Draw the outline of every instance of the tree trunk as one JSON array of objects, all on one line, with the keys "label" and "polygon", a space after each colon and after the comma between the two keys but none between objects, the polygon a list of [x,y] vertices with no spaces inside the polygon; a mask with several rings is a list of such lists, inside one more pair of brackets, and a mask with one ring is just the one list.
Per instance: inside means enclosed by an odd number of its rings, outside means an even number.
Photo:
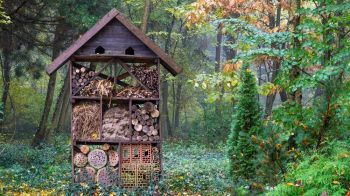
[{"label": "tree trunk", "polygon": [[69,91],[69,75],[68,77],[69,72],[70,71],[68,71],[66,76],[64,80],[64,83],[62,87],[56,103],[55,109],[51,120],[52,127],[53,131],[54,129],[55,131],[58,126],[58,122],[62,111],[63,103],[64,96],[66,96],[66,91]]},{"label": "tree trunk", "polygon": [[[218,27],[217,28],[216,52],[215,53],[215,72],[220,72],[221,68],[221,49],[223,38],[222,30],[223,28],[223,23],[219,23]],[[222,97],[222,94],[220,97],[220,100],[217,100],[215,103],[215,110],[218,115],[220,115],[219,105],[221,101]],[[222,86],[221,91],[223,91],[223,87]]]},{"label": "tree trunk", "polygon": [[[49,133],[47,126],[54,95],[54,92],[56,83],[57,71],[50,75],[50,76],[48,84],[46,98],[44,108],[39,126],[37,131],[32,141],[32,146],[34,147],[39,145],[45,140]],[[59,23],[56,27],[53,43],[52,52],[52,60],[54,60],[59,54],[59,50],[60,52],[62,41],[61,43],[61,38],[63,38],[63,32],[62,26],[63,24]]]},{"label": "tree trunk", "polygon": [[[276,96],[276,92],[273,93],[267,96],[265,106],[265,118],[269,117],[272,113],[272,110],[273,106]],[[273,62],[273,68],[271,78],[271,83],[274,83],[278,73],[278,69],[280,68],[280,63],[278,62]]]},{"label": "tree trunk", "polygon": [[151,0],[144,0],[144,11],[141,27],[141,31],[143,32],[147,32],[148,21],[150,13],[151,4]]},{"label": "tree trunk", "polygon": [[[291,92],[290,97],[290,99],[300,104],[302,103],[302,92],[301,90],[297,90],[293,92]],[[293,66],[291,72],[290,76],[292,80],[294,80],[298,78],[300,74],[300,70],[295,66]],[[298,12],[294,20],[294,30],[297,31],[296,28],[300,25],[301,17],[299,13]],[[301,47],[301,44],[297,36],[294,39],[294,46],[297,50],[298,49]],[[296,0],[296,9],[299,10],[301,9],[301,0]]]},{"label": "tree trunk", "polygon": [[6,107],[7,99],[9,94],[10,82],[10,68],[11,70],[10,61],[10,48],[5,47],[3,51],[4,60],[3,67],[3,88],[2,101],[4,109],[5,111]]},{"label": "tree trunk", "polygon": [[179,77],[178,83],[177,81],[176,94],[175,100],[176,100],[175,106],[174,123],[174,127],[175,129],[179,127],[180,117],[180,111],[181,103],[182,99],[181,101],[182,87],[182,83]]},{"label": "tree trunk", "polygon": [[221,22],[218,26],[217,31],[217,40],[216,44],[215,61],[215,71],[218,72],[220,71],[221,57],[221,48],[223,39],[222,28],[223,30],[223,25]]},{"label": "tree trunk", "polygon": [[[168,104],[168,99],[169,95],[168,90],[169,85],[168,82],[165,77],[162,78],[161,89],[162,89],[161,94],[162,98],[161,117],[161,126],[163,133],[168,133],[167,134],[167,137],[168,136],[171,137],[173,136],[173,131],[172,131],[170,122]],[[171,43],[171,36],[175,22],[175,16],[172,16],[172,20],[170,25],[168,26],[167,31],[167,37],[165,43],[165,52],[168,53],[170,49]],[[178,0],[178,4],[180,1]],[[165,134],[162,135],[165,136]]]},{"label": "tree trunk", "polygon": [[36,133],[32,142],[32,146],[35,146],[33,147],[40,145],[44,140],[47,134],[47,124],[54,95],[54,91],[56,82],[56,78],[57,72],[55,72],[50,76],[48,85],[47,92],[44,109],[39,126],[39,127]]},{"label": "tree trunk", "polygon": [[[274,29],[276,27],[280,26],[280,19],[281,11],[281,7],[280,4],[277,8],[277,10],[276,17],[274,13],[271,13],[269,16],[269,27],[270,29]],[[276,96],[276,92],[273,93],[267,96],[265,104],[265,118],[269,117],[272,113],[272,110],[273,106]],[[270,81],[271,83],[275,83],[275,80],[277,76],[280,66],[280,62],[277,61],[279,60],[274,60],[272,63],[272,72]],[[274,44],[270,47],[275,48],[275,45]]]},{"label": "tree trunk", "polygon": [[3,65],[2,69],[3,77],[3,87],[2,100],[1,100],[3,104],[4,110],[6,110],[7,99],[8,99],[10,87],[10,83],[11,77],[10,78],[11,70],[11,61],[12,41],[12,35],[8,34],[4,34],[6,35],[1,35],[2,39],[1,41],[3,45]]},{"label": "tree trunk", "polygon": [[170,122],[168,114],[169,114],[168,105],[168,96],[169,98],[168,91],[168,81],[164,79],[165,80],[162,80],[161,88],[162,90],[162,99],[161,116],[161,121],[162,131],[167,133],[167,136],[172,137],[173,135],[170,125]]}]

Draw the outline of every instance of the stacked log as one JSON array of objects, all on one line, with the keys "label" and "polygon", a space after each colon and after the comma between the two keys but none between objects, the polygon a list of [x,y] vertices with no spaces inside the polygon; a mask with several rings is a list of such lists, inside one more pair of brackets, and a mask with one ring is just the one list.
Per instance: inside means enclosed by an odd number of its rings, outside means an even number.
[{"label": "stacked log", "polygon": [[80,68],[73,68],[72,73],[72,90],[73,94],[75,92],[85,85],[88,81],[92,80],[95,76],[95,72],[93,71],[89,71],[84,67]]},{"label": "stacked log", "polygon": [[143,87],[126,87],[123,89],[118,93],[117,92],[117,97],[134,98],[157,98],[158,96],[158,92],[154,91],[151,92],[144,89],[141,88]]},{"label": "stacked log", "polygon": [[100,107],[98,103],[96,102],[91,102],[85,101],[83,102],[77,103],[73,108],[72,128],[75,139],[86,140],[94,140],[99,139],[100,121],[99,123],[100,115]]},{"label": "stacked log", "polygon": [[132,107],[132,111],[131,120],[133,128],[133,132],[132,139],[134,141],[156,141],[160,139],[159,134],[159,125],[158,123],[159,111],[156,105],[151,102],[147,102],[142,105],[144,106],[134,105]]},{"label": "stacked log", "polygon": [[76,168],[75,171],[75,181],[78,182],[85,182],[83,183],[96,182],[105,186],[117,185],[119,181],[119,174],[118,169],[119,157],[116,149],[112,149],[114,148],[108,144],[104,144],[101,148],[101,146],[93,150],[89,151],[90,147],[86,145],[83,145],[79,147],[80,152],[75,152],[74,158],[73,162]]},{"label": "stacked log", "polygon": [[132,73],[148,88],[153,91],[154,90],[158,91],[158,81],[159,77],[157,69],[145,66],[131,66],[130,69],[131,73]]},{"label": "stacked log", "polygon": [[131,131],[129,128],[129,112],[127,108],[128,107],[117,106],[119,107],[114,107],[107,110],[105,113],[103,117],[102,138],[102,139],[109,140],[130,140],[131,135]]}]

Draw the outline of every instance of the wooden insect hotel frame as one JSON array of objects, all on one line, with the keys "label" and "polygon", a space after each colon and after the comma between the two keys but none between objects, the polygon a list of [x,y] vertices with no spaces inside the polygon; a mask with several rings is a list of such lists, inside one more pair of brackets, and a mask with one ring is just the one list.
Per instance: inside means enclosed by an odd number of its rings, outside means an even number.
[{"label": "wooden insect hotel frame", "polygon": [[160,90],[160,65],[175,76],[183,70],[142,32],[137,28],[116,9],[113,9],[105,16],[48,66],[47,71],[49,76],[65,64],[69,64],[70,97],[72,110],[71,119],[72,154],[72,182],[95,182],[107,186],[115,185],[126,188],[144,187],[157,182],[162,171],[161,156],[161,144],[162,132],[160,124]]}]

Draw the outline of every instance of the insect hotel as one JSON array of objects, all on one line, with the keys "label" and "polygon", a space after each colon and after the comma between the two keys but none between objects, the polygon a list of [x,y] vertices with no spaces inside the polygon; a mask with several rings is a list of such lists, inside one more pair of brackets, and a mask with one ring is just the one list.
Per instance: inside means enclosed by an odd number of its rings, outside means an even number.
[{"label": "insect hotel", "polygon": [[183,70],[153,42],[118,11],[114,8],[64,52],[59,55],[47,69],[47,74],[52,74],[65,64],[69,65],[71,112],[72,162],[72,178],[74,182],[95,182],[105,186],[115,185],[126,188],[144,187],[157,182],[162,171],[161,156],[161,144],[162,132],[160,124],[160,69],[161,65],[174,76],[178,74]]}]

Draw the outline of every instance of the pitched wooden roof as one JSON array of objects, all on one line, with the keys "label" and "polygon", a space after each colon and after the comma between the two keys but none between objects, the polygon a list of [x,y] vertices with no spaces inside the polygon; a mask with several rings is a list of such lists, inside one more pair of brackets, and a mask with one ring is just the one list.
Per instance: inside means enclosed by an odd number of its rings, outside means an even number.
[{"label": "pitched wooden roof", "polygon": [[116,19],[123,25],[145,45],[159,57],[161,63],[168,71],[174,75],[179,74],[182,70],[182,68],[176,64],[172,58],[171,58],[146,35],[136,27],[116,9],[113,9],[108,13],[89,30],[67,49],[62,53],[48,66],[46,70],[49,75],[58,70],[62,66],[81,48],[90,40],[110,22],[114,19]]}]

